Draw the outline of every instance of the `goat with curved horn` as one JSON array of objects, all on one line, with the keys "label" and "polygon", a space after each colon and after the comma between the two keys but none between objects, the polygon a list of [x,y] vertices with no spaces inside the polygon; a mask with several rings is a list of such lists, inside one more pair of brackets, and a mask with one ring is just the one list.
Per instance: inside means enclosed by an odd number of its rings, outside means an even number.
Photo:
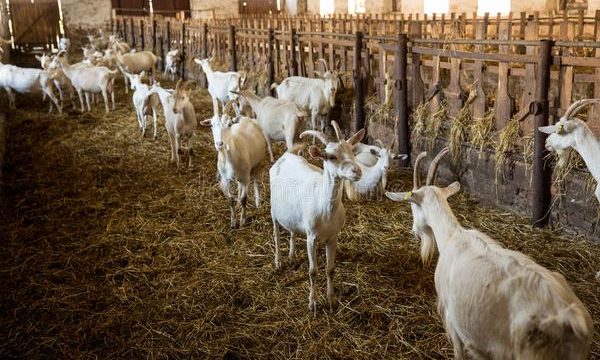
[{"label": "goat with curved horn", "polygon": [[421,152],[417,157],[415,160],[413,171],[413,190],[417,190],[421,187],[421,183],[420,179],[419,168],[420,164],[425,157],[427,156],[427,152]]},{"label": "goat with curved horn", "polygon": [[600,103],[600,99],[582,99],[577,101],[570,105],[563,116],[563,118],[568,119],[575,116],[588,105],[596,103]]},{"label": "goat with curved horn", "polygon": [[329,140],[326,135],[321,132],[314,130],[307,130],[300,134],[299,136],[300,140],[306,136],[312,136],[317,139],[319,140],[325,145],[329,144]]},{"label": "goat with curved horn", "polygon": [[429,170],[427,175],[426,184],[427,186],[434,185],[439,163],[443,156],[445,156],[449,151],[449,147],[444,147],[446,148],[442,149],[432,161],[430,165]]},{"label": "goat with curved horn", "polygon": [[332,119],[331,124],[334,129],[338,141],[344,140],[343,134],[340,128],[338,123],[334,120],[333,121]]}]

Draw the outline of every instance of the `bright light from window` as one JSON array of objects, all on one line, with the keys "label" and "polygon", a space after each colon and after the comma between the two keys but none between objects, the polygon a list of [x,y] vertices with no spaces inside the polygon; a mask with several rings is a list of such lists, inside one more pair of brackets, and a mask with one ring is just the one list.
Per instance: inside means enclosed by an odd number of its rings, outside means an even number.
[{"label": "bright light from window", "polygon": [[348,0],[348,11],[350,14],[365,13],[366,9],[365,0]]},{"label": "bright light from window", "polygon": [[496,14],[499,12],[503,14],[508,14],[511,10],[511,0],[478,0],[478,10],[477,8],[478,15],[484,15],[486,12],[492,14]]},{"label": "bright light from window", "polygon": [[[424,3],[424,13],[429,14],[449,13],[449,0],[425,0]],[[489,1],[493,1],[491,0],[486,0]]]},{"label": "bright light from window", "polygon": [[320,3],[320,14],[322,15],[326,15],[333,14],[334,12],[334,0],[321,0]]}]

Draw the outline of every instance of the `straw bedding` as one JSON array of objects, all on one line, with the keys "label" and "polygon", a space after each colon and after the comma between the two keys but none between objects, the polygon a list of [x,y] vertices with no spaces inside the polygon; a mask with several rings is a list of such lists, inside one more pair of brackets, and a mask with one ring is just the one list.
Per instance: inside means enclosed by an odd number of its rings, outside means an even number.
[{"label": "straw bedding", "polygon": [[[259,209],[249,207],[249,224],[241,230],[230,230],[227,204],[215,184],[215,154],[209,130],[201,127],[195,140],[195,168],[178,171],[168,161],[168,141],[161,121],[158,141],[141,138],[128,95],[118,92],[118,109],[107,116],[98,105],[92,113],[81,115],[69,110],[66,115],[47,117],[46,106],[18,112],[10,119],[4,182],[4,205],[0,222],[0,269],[2,282],[0,320],[0,354],[19,357],[118,358],[298,358],[307,359],[344,358],[447,359],[453,356],[436,309],[432,267],[422,267],[417,241],[412,238],[410,206],[382,199],[359,203],[347,203],[347,223],[341,235],[336,270],[336,288],[341,303],[332,313],[325,304],[324,249],[319,249],[318,291],[320,307],[316,319],[307,309],[308,283],[305,243],[300,243],[298,264],[274,271],[272,233],[267,196]],[[592,313],[600,330],[600,293],[593,276],[600,268],[600,248],[579,238],[562,238],[549,231],[532,229],[525,219],[484,207],[462,195],[450,201],[465,226],[475,226],[512,248],[526,253],[545,266],[563,273]],[[196,90],[191,96],[201,119],[208,117],[211,107],[205,90]],[[393,174],[392,188],[407,189],[411,186],[409,173]],[[600,336],[595,336],[592,356],[600,358]],[[40,102],[34,97],[17,101],[22,105]]]}]

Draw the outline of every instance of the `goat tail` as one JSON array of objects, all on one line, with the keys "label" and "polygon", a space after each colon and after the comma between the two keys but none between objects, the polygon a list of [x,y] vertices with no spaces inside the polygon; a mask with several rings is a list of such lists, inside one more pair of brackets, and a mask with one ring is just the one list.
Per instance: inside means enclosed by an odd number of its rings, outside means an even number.
[{"label": "goat tail", "polygon": [[305,146],[305,144],[303,143],[295,143],[291,148],[287,149],[287,152],[297,155],[299,155],[302,150],[304,150]]},{"label": "goat tail", "polygon": [[538,327],[541,332],[550,336],[555,339],[562,337],[565,332],[571,332],[577,337],[581,339],[590,339],[593,331],[591,317],[586,308],[582,304],[572,303],[568,306],[559,310],[557,314],[549,316],[541,320]]}]

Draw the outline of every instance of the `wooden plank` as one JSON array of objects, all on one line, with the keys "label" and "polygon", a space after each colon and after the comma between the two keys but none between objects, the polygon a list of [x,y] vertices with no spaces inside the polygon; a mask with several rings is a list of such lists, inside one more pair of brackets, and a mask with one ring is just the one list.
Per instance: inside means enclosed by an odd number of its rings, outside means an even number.
[{"label": "wooden plank", "polygon": [[[411,80],[410,85],[411,85],[410,98],[409,102],[412,109],[416,109],[423,100],[424,92],[424,84],[421,75],[421,65],[420,54],[414,52],[414,46],[410,52],[411,60],[410,68],[409,72],[411,76]],[[409,32],[411,38],[420,38],[422,34],[421,31],[420,24],[417,22],[409,22]]]},{"label": "wooden plank", "polygon": [[[531,102],[535,100],[536,92],[535,94],[536,76],[536,64],[529,63],[525,65],[525,69],[524,90],[521,97],[520,108],[522,110],[527,108]],[[536,21],[532,20],[527,23],[525,34],[525,40],[538,40],[538,35],[539,25]],[[530,117],[526,120],[521,122],[521,128],[524,134],[529,134],[533,132],[533,124],[532,117]],[[526,54],[530,56],[536,56],[538,52],[538,46],[526,46]]]},{"label": "wooden plank", "polygon": [[[495,111],[495,120],[496,128],[500,129],[504,128],[510,119],[513,111],[512,106],[512,100],[509,95],[508,86],[510,71],[510,64],[505,62],[500,62],[498,65],[498,87],[496,96]],[[512,24],[509,22],[501,23],[499,30],[499,39],[504,40],[510,40],[511,34],[511,28]],[[510,46],[506,45],[499,46],[499,53],[510,53]]]}]

